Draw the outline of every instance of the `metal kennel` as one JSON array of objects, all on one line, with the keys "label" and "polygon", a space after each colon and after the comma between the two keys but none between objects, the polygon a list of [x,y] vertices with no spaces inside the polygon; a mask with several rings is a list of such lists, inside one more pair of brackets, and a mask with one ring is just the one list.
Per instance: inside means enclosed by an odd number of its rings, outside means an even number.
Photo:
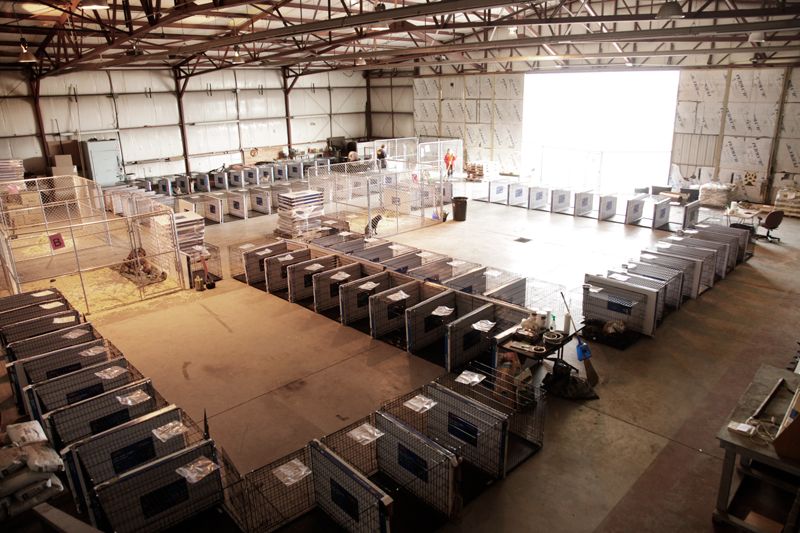
[{"label": "metal kennel", "polygon": [[312,277],[314,297],[314,310],[319,313],[340,308],[340,287],[345,284],[353,282],[383,271],[382,267],[365,263],[355,262],[315,274]]},{"label": "metal kennel", "polygon": [[704,240],[691,235],[674,235],[668,237],[668,241],[689,247],[711,250],[716,252],[715,272],[718,279],[724,279],[728,271],[735,269],[736,254],[734,249],[732,249],[728,243],[715,240]]},{"label": "metal kennel", "polygon": [[641,262],[673,269],[683,272],[683,287],[682,291],[684,296],[693,299],[698,297],[701,291],[708,288],[701,285],[702,260],[686,258],[676,256],[666,253],[659,249],[655,248],[642,250],[639,257]]},{"label": "metal kennel", "polygon": [[707,249],[688,246],[684,246],[679,243],[670,241],[659,241],[656,245],[657,249],[668,254],[693,259],[697,259],[701,261],[701,293],[704,288],[712,288],[714,284],[717,270],[717,252],[712,249]]},{"label": "metal kennel", "polygon": [[406,274],[409,270],[434,262],[447,259],[447,256],[429,251],[415,251],[382,261],[381,263],[388,269],[399,273]]},{"label": "metal kennel", "polygon": [[657,292],[656,301],[656,312],[655,316],[656,324],[660,324],[663,319],[666,304],[667,284],[665,281],[638,275],[634,272],[629,272],[621,268],[619,269],[611,269],[607,271],[607,277],[619,281],[632,285],[652,289]]},{"label": "metal kennel", "polygon": [[549,189],[544,187],[530,187],[528,195],[528,208],[532,210],[548,211],[550,210],[549,201]]},{"label": "metal kennel", "polygon": [[630,261],[622,265],[627,272],[641,276],[664,281],[666,285],[665,305],[673,309],[679,309],[683,300],[683,290],[684,276],[681,270],[635,261]]},{"label": "metal kennel", "polygon": [[380,263],[399,256],[420,251],[413,247],[401,244],[385,241],[381,242],[364,248],[364,249],[355,251],[351,254],[355,257],[376,263]]},{"label": "metal kennel", "polygon": [[479,269],[482,265],[453,258],[447,258],[437,261],[427,263],[419,267],[407,271],[408,275],[414,277],[427,281],[440,282],[454,278],[476,269]]},{"label": "metal kennel", "polygon": [[434,296],[443,291],[440,287],[414,280],[369,296],[370,333],[375,338],[382,338],[396,331],[400,331],[399,343],[405,348],[406,344],[406,329],[405,310],[409,307]]},{"label": "metal kennel", "polygon": [[290,302],[296,303],[314,298],[314,276],[347,264],[353,263],[353,260],[346,256],[336,255],[326,255],[291,265],[287,268],[288,292],[288,298]]},{"label": "metal kennel", "polygon": [[626,329],[650,336],[654,336],[656,325],[657,297],[657,291],[610,278],[586,274],[583,289],[582,312],[584,319],[604,322],[613,321],[622,321],[625,325]]},{"label": "metal kennel", "polygon": [[60,311],[52,309],[40,310],[43,314],[20,322],[8,324],[0,328],[0,343],[5,346],[30,338],[60,330],[81,323],[81,317],[77,310],[64,310]]},{"label": "metal kennel", "polygon": [[56,331],[32,337],[8,344],[5,348],[6,357],[8,361],[13,361],[26,358],[97,339],[103,338],[90,322],[72,325]]},{"label": "metal kennel", "polygon": [[681,231],[681,234],[687,237],[700,239],[704,241],[712,241],[720,243],[727,244],[729,248],[728,258],[728,270],[732,271],[744,255],[740,250],[739,239],[736,235],[732,235],[697,229],[690,229]]},{"label": "metal kennel", "polygon": [[340,314],[342,325],[352,325],[370,317],[370,298],[374,295],[392,288],[400,286],[413,280],[412,278],[393,272],[382,272],[340,285]]}]

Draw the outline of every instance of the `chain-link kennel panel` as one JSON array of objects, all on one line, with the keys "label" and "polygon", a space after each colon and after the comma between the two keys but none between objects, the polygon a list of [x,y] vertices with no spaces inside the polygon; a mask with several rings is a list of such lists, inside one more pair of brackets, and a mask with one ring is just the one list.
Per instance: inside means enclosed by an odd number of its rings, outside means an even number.
[{"label": "chain-link kennel panel", "polygon": [[33,419],[40,419],[43,414],[54,410],[120,387],[144,377],[122,357],[119,357],[57,377],[28,386],[22,391],[26,404],[26,410]]},{"label": "chain-link kennel panel", "polygon": [[351,263],[319,273],[313,275],[312,279],[314,298],[314,311],[320,314],[329,311],[335,312],[338,316],[340,299],[340,286],[382,272],[382,267],[365,263]]},{"label": "chain-link kennel panel", "polygon": [[155,390],[149,379],[144,379],[50,412],[45,414],[42,419],[43,424],[50,440],[57,449],[83,438],[94,435],[157,409],[165,404]]},{"label": "chain-link kennel panel", "polygon": [[663,252],[659,249],[653,248],[640,250],[639,260],[644,263],[673,269],[682,271],[683,277],[683,282],[682,293],[685,298],[697,298],[701,289],[701,282],[702,262],[699,260],[674,256]]},{"label": "chain-link kennel panel", "polygon": [[727,266],[729,271],[732,271],[740,261],[744,254],[740,252],[739,240],[737,236],[721,234],[707,231],[692,229],[682,231],[686,237],[695,238],[706,241],[711,241],[728,245],[729,249]]},{"label": "chain-link kennel panel", "polygon": [[618,269],[608,269],[606,277],[608,278],[623,282],[634,286],[648,288],[656,291],[656,313],[655,311],[656,324],[661,324],[664,315],[667,287],[666,282],[663,281],[637,275],[622,268]]},{"label": "chain-link kennel panel", "polygon": [[443,260],[428,263],[416,268],[408,270],[408,275],[427,281],[438,282],[443,282],[481,267],[479,264],[453,258],[448,258]]},{"label": "chain-link kennel panel", "polygon": [[732,228],[722,224],[708,223],[696,223],[691,227],[699,231],[725,235],[736,236],[738,240],[737,262],[744,262],[750,254],[751,250],[751,236],[748,229]]},{"label": "chain-link kennel panel", "polygon": [[6,346],[34,337],[63,329],[81,323],[81,317],[77,310],[64,310],[62,311],[52,311],[47,314],[19,322],[6,325],[0,329],[0,342]]},{"label": "chain-link kennel panel", "polygon": [[391,497],[318,440],[309,443],[311,459],[311,469],[314,473],[314,491],[317,504],[328,516],[347,531],[356,532],[382,532],[390,530],[390,519],[393,501]]},{"label": "chain-link kennel panel", "polygon": [[53,351],[20,359],[7,363],[6,367],[13,393],[19,407],[23,407],[22,397],[22,391],[28,386],[61,376],[110,359],[115,352],[106,347],[103,339],[98,339]]},{"label": "chain-link kennel panel", "polygon": [[6,360],[11,361],[27,358],[96,339],[101,339],[102,337],[92,324],[88,322],[81,324],[76,324],[59,330],[18,341],[5,346]]},{"label": "chain-link kennel panel", "polygon": [[660,241],[656,243],[656,249],[668,254],[689,259],[697,259],[701,261],[700,272],[700,293],[713,287],[716,276],[717,254],[715,250],[691,247],[678,244],[671,241]]},{"label": "chain-link kennel panel", "polygon": [[340,286],[340,308],[341,320],[344,325],[353,325],[370,317],[370,297],[379,293],[412,281],[410,277],[391,272],[380,272]]},{"label": "chain-link kennel panel", "polygon": [[627,272],[641,276],[663,281],[666,285],[665,305],[672,309],[679,309],[683,300],[683,272],[679,270],[632,260],[625,263],[623,265]]},{"label": "chain-link kennel panel", "polygon": [[290,302],[297,303],[312,299],[314,295],[314,275],[345,265],[354,263],[353,259],[339,255],[326,255],[291,265],[287,268],[288,288],[288,297]]},{"label": "chain-link kennel panel", "polygon": [[139,531],[162,531],[204,511],[224,503],[222,474],[213,440],[207,440],[164,458],[155,460],[98,485],[96,489],[98,526],[121,533],[131,533]]},{"label": "chain-link kennel panel", "polygon": [[91,509],[95,486],[157,459],[161,459],[204,440],[202,432],[186,414],[173,404],[127,422],[91,437],[79,441],[70,445],[63,453],[68,478],[76,503],[80,509]]},{"label": "chain-link kennel panel", "polygon": [[463,459],[493,478],[500,479],[506,476],[506,458],[508,446],[508,417],[504,414],[436,383],[431,383],[422,388],[427,405],[432,401],[436,404],[428,410],[426,436],[456,450]]},{"label": "chain-link kennel panel", "polygon": [[407,334],[408,339],[407,349],[411,353],[443,367],[446,363],[447,345],[447,326],[452,322],[470,313],[479,307],[486,305],[486,301],[466,294],[448,290],[408,308],[406,312]]},{"label": "chain-link kennel panel", "polygon": [[667,241],[690,247],[701,249],[712,250],[716,252],[715,272],[717,279],[724,279],[728,271],[731,264],[730,258],[733,258],[735,266],[735,254],[727,243],[700,239],[695,237],[673,235],[667,238]]},{"label": "chain-link kennel panel", "polygon": [[444,260],[449,260],[448,256],[428,251],[415,251],[382,261],[381,263],[388,269],[405,275],[409,270],[414,269],[426,264]]},{"label": "chain-link kennel panel", "polygon": [[444,289],[417,281],[407,283],[371,296],[369,300],[370,324],[371,335],[375,338],[384,338],[388,335],[395,334],[393,340],[405,349],[406,345],[406,316],[405,312],[407,308],[438,294]]},{"label": "chain-link kennel panel", "polygon": [[353,252],[352,256],[375,263],[380,263],[389,259],[410,253],[419,251],[413,247],[387,241],[383,241]]},{"label": "chain-link kennel panel", "polygon": [[288,290],[288,266],[309,260],[312,256],[312,251],[306,248],[296,250],[264,259],[264,269],[266,276],[266,281],[265,286],[267,291],[271,293],[276,293]]},{"label": "chain-link kennel panel", "polygon": [[522,463],[543,448],[546,403],[544,390],[534,384],[530,372],[523,372],[514,376],[512,368],[504,366],[498,368],[471,361],[460,374],[451,373],[436,379],[438,383],[462,395],[508,416],[509,437],[506,458],[506,473]]},{"label": "chain-link kennel panel", "polygon": [[[603,323],[613,321],[623,322],[626,331],[632,331],[652,336],[654,332],[655,300],[655,291],[650,291],[643,289],[639,291],[634,287],[604,277],[585,275],[582,315],[587,320],[595,320]],[[652,293],[652,309],[650,309],[648,293]]]}]

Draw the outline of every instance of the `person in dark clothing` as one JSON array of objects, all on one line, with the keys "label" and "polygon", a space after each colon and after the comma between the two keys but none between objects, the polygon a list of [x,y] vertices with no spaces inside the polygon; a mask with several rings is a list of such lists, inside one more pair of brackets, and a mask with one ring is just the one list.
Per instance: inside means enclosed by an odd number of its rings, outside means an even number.
[{"label": "person in dark clothing", "polygon": [[388,155],[384,145],[381,145],[379,149],[377,151],[376,156],[379,161],[380,167],[381,168],[385,169],[387,165],[386,162],[387,155]]}]

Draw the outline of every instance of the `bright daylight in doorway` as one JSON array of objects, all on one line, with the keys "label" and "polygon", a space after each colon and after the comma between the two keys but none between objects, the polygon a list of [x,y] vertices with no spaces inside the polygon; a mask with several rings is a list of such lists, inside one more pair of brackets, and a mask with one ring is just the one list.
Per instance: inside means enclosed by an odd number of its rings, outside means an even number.
[{"label": "bright daylight in doorway", "polygon": [[592,190],[600,192],[632,192],[634,188],[667,183],[679,76],[678,70],[654,72],[629,72],[530,74],[525,78],[522,171],[522,176],[547,185],[557,185],[574,190]]}]

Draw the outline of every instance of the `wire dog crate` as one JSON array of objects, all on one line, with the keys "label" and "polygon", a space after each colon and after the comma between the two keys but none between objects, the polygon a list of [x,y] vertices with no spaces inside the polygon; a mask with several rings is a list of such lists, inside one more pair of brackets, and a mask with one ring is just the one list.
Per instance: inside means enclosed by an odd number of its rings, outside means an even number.
[{"label": "wire dog crate", "polygon": [[365,263],[357,262],[348,264],[319,273],[313,275],[312,279],[314,298],[314,310],[318,313],[326,313],[334,319],[340,319],[340,287],[347,283],[351,283],[372,275],[380,273],[382,269],[378,265],[373,266]]}]

